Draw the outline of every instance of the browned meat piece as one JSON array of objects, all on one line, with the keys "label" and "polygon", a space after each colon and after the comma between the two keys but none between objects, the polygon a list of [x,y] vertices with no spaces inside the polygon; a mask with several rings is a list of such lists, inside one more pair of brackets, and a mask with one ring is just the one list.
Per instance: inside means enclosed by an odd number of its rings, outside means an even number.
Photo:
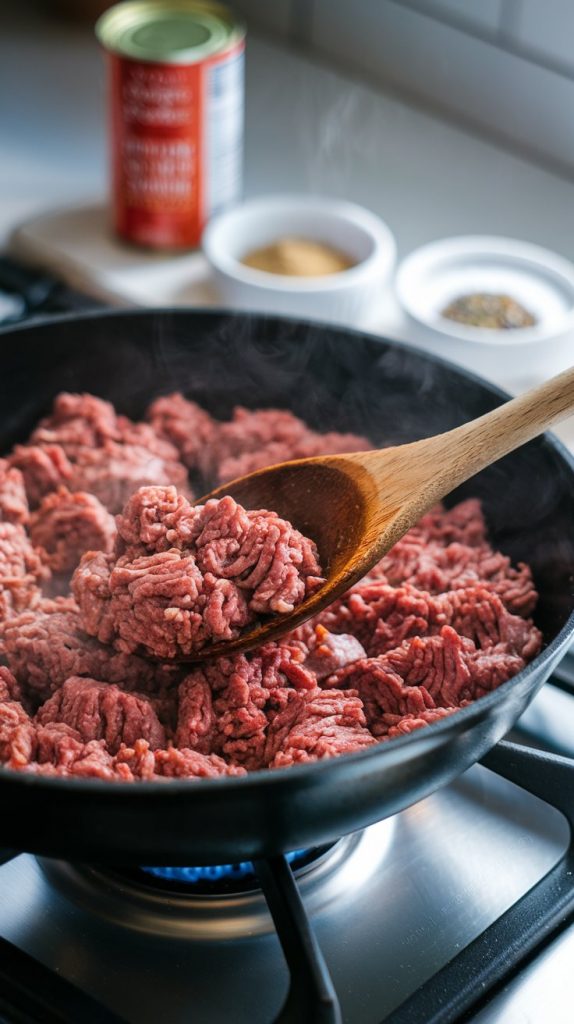
[{"label": "browned meat piece", "polygon": [[73,591],[82,612],[85,629],[104,643],[113,641],[119,649],[128,652],[141,650],[162,658],[172,658],[179,653],[188,654],[207,643],[234,638],[256,613],[289,612],[322,582],[314,544],[272,512],[246,512],[229,497],[192,508],[171,489],[152,488],[150,493],[143,489],[129,501],[123,514],[118,517],[118,530],[123,542],[131,545],[114,561],[92,551],[84,556],[73,578]]},{"label": "browned meat piece", "polygon": [[72,572],[84,552],[91,549],[112,552],[116,533],[115,521],[94,495],[83,492],[72,493],[66,488],[61,487],[45,497],[30,519],[30,535],[32,542],[39,550],[40,556],[53,572]]},{"label": "browned meat piece", "polygon": [[29,517],[29,510],[23,476],[19,469],[12,465],[5,459],[0,459],[0,521],[5,521],[20,525],[26,525]]},{"label": "browned meat piece", "polygon": [[272,769],[362,750],[376,742],[367,727],[362,703],[356,691],[322,690],[318,689],[300,693],[275,717],[268,730],[265,753],[265,761]]},{"label": "browned meat piece", "polygon": [[156,399],[147,410],[146,416],[155,431],[159,436],[168,440],[178,449],[181,459],[188,468],[195,469],[198,465],[198,458],[204,448],[212,442],[216,427],[216,421],[204,410],[194,402],[188,400],[180,393],[176,392]]},{"label": "browned meat piece", "polygon": [[22,527],[8,522],[0,522],[0,623],[8,619],[29,607],[33,607],[40,599],[39,583],[50,576],[49,570],[44,566]]},{"label": "browned meat piece", "polygon": [[145,739],[153,750],[165,746],[166,742],[165,732],[148,698],[141,694],[124,692],[117,686],[92,679],[71,676],[38,711],[36,720],[39,724],[62,723],[77,731],[83,742],[104,739],[108,752],[116,754],[122,743],[131,747],[138,739]]},{"label": "browned meat piece", "polygon": [[362,658],[366,657],[365,649],[355,636],[343,633],[337,634],[330,633],[324,626],[319,624],[314,627],[313,632],[309,637],[310,654],[305,661],[305,668],[313,673],[319,682],[330,677],[335,673]]},{"label": "browned meat piece", "polygon": [[72,466],[64,450],[60,445],[19,445],[14,448],[9,458],[10,465],[18,469],[23,475],[27,498],[30,508],[35,508],[46,494],[63,484],[69,484],[72,476]]}]

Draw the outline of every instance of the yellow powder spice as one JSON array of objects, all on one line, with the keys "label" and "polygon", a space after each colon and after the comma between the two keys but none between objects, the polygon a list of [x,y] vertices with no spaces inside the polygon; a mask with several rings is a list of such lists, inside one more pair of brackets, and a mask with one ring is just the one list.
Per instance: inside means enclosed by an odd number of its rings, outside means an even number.
[{"label": "yellow powder spice", "polygon": [[286,237],[266,246],[255,249],[244,256],[241,261],[244,265],[273,274],[292,276],[313,277],[337,273],[356,265],[354,261],[337,249],[317,241],[302,238]]}]

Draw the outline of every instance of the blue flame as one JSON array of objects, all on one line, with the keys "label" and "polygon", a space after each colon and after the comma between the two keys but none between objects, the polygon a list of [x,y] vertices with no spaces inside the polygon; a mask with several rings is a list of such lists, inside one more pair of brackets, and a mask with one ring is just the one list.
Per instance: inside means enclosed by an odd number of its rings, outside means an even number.
[{"label": "blue flame", "polygon": [[[148,866],[142,867],[143,871],[155,877],[171,881],[187,883],[191,885],[204,881],[217,881],[225,879],[244,879],[255,874],[252,861],[243,861],[238,863],[207,866],[179,867],[156,867]],[[308,850],[299,850],[286,854],[286,859],[291,863],[298,861],[308,854]]]}]

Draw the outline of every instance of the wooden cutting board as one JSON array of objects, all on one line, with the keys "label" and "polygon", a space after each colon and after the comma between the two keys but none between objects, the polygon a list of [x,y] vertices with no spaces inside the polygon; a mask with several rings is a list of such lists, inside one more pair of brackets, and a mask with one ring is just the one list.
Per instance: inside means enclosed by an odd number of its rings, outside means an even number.
[{"label": "wooden cutting board", "polygon": [[208,265],[200,250],[181,254],[161,254],[129,246],[115,237],[109,225],[108,213],[104,204],[93,204],[48,213],[33,219],[15,229],[10,239],[9,250],[14,256],[43,268],[70,285],[98,298],[120,305],[157,306],[208,306],[216,303],[217,297],[211,286]]}]

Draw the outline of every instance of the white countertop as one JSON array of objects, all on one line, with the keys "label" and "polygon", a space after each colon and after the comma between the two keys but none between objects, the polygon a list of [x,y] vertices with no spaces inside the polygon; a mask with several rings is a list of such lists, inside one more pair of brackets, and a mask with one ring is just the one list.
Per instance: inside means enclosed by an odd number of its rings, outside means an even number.
[{"label": "white countertop", "polygon": [[[456,234],[498,234],[536,242],[574,260],[574,184],[378,89],[327,68],[323,63],[266,40],[249,36],[247,58],[245,164],[245,195],[284,191],[319,192],[353,199],[380,214],[396,235],[399,258],[424,242]],[[40,214],[84,203],[104,204],[107,187],[107,165],[103,60],[90,28],[43,20],[25,8],[27,0],[11,1],[12,11],[4,14],[0,45],[0,240],[6,240],[13,227]],[[135,257],[137,267],[156,267],[164,279],[170,271],[166,260],[144,254]],[[404,335],[395,309],[389,311],[381,327],[398,336]],[[112,241],[101,228],[110,254],[125,266],[126,250]]]}]

